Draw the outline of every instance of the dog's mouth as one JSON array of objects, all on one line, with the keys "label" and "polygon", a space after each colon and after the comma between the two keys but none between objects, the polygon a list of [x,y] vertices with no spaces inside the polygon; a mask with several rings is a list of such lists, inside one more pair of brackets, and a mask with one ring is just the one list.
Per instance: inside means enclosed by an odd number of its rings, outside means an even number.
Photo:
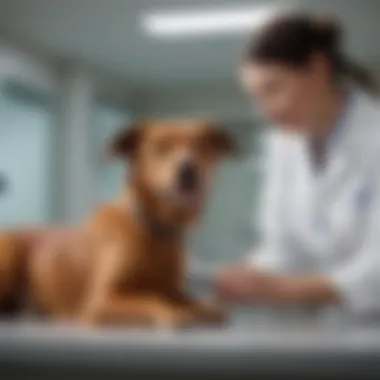
[{"label": "dog's mouth", "polygon": [[199,179],[197,174],[193,171],[188,171],[190,172],[183,172],[186,174],[178,176],[177,186],[178,192],[185,195],[191,195],[198,192],[199,187]]},{"label": "dog's mouth", "polygon": [[171,190],[170,194],[170,198],[174,204],[186,206],[196,204],[201,198],[202,193],[200,185],[185,184],[181,183],[177,183]]}]

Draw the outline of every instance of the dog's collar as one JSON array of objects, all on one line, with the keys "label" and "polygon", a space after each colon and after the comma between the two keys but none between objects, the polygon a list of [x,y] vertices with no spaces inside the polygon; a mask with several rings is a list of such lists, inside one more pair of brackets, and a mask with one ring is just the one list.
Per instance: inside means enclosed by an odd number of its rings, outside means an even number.
[{"label": "dog's collar", "polygon": [[155,218],[141,207],[139,206],[138,202],[134,201],[130,206],[130,210],[134,218],[141,224],[148,228],[151,233],[164,239],[173,241],[178,240],[183,237],[183,229],[175,227],[162,223]]}]

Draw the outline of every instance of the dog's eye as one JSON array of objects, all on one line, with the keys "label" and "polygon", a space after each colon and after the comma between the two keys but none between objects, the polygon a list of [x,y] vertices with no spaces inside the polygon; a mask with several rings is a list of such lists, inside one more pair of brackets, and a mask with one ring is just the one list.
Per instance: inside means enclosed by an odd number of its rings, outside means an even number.
[{"label": "dog's eye", "polygon": [[170,150],[171,146],[170,142],[166,141],[160,141],[155,143],[154,150],[156,155],[163,155],[167,154]]}]

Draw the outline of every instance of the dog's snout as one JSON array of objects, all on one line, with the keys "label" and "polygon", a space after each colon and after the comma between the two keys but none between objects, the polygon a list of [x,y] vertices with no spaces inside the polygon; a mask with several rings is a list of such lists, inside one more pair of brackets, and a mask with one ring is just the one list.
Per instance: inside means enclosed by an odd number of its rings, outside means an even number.
[{"label": "dog's snout", "polygon": [[198,169],[195,163],[191,162],[192,161],[188,161],[183,163],[182,163],[179,168],[179,181],[182,188],[187,189],[191,189],[197,186],[198,182]]}]

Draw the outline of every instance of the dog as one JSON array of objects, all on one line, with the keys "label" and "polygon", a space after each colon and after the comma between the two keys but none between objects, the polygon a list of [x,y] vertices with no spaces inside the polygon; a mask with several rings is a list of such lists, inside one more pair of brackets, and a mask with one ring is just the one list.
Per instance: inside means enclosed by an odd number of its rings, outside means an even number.
[{"label": "dog", "polygon": [[236,151],[233,139],[220,129],[203,120],[145,120],[120,131],[109,144],[109,155],[127,162],[129,179],[119,197],[108,203],[101,205],[79,226],[67,229],[59,228],[12,231],[0,233],[0,306],[9,304],[9,300],[23,299],[54,320],[63,320],[90,325],[118,324],[131,325],[180,327],[200,323],[220,323],[227,317],[217,305],[192,298],[185,290],[186,264],[185,249],[186,233],[202,213],[210,186],[213,170],[220,159]]}]

